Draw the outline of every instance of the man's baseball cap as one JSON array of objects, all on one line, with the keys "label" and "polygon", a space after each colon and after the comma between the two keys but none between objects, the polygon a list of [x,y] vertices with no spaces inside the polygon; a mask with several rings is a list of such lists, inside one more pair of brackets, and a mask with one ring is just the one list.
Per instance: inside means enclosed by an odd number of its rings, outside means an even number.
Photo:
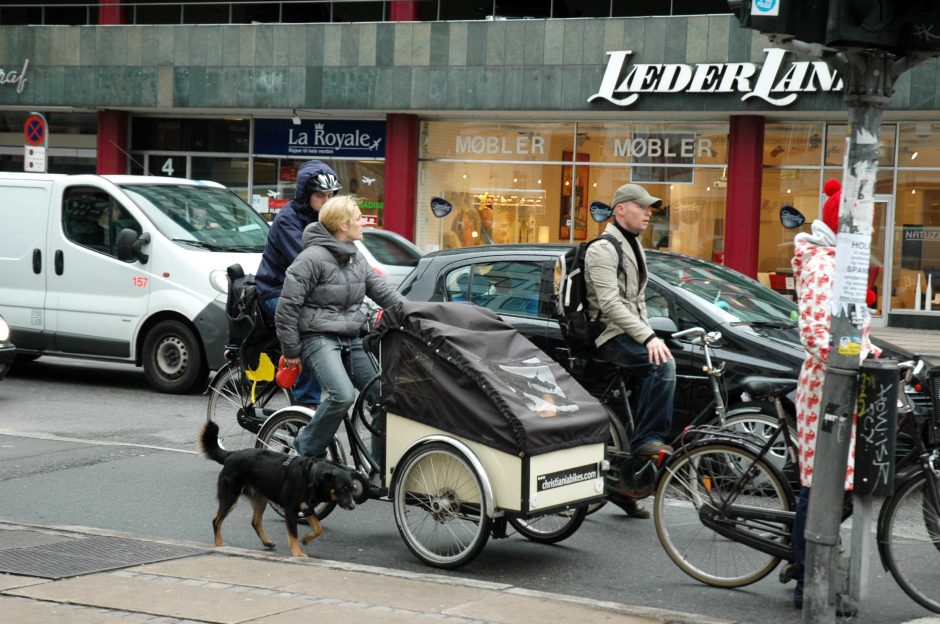
[{"label": "man's baseball cap", "polygon": [[642,186],[635,184],[625,184],[617,189],[610,206],[614,208],[617,204],[632,201],[644,207],[650,207],[657,208],[662,204],[662,200],[649,194]]}]

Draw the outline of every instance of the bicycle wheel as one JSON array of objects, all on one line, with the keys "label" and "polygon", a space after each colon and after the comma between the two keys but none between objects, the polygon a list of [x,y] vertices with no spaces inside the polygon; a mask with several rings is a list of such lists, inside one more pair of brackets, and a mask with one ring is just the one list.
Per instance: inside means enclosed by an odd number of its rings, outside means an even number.
[{"label": "bicycle wheel", "polygon": [[[731,499],[737,508],[756,508],[765,510],[788,511],[793,508],[793,496],[788,484],[776,469],[745,447],[730,443],[716,441],[684,451],[666,466],[657,487],[654,509],[654,523],[660,542],[673,562],[688,575],[703,583],[719,587],[741,587],[758,581],[774,570],[780,559],[717,534],[701,522],[699,511],[705,504],[717,508]],[[787,544],[790,538],[790,525],[728,517],[724,519],[741,531]]]},{"label": "bicycle wheel", "polygon": [[895,488],[895,492],[885,503],[879,516],[878,529],[878,542],[880,559],[904,592],[923,607],[936,613],[940,613],[940,554],[938,550],[940,518],[928,490],[932,483],[923,472],[915,472]]},{"label": "bicycle wheel", "polygon": [[431,566],[447,569],[460,567],[475,558],[488,539],[492,522],[486,504],[481,477],[470,462],[450,445],[442,442],[435,442],[418,447],[399,463],[394,474],[395,482],[393,504],[396,523],[403,540],[418,559]]},{"label": "bicycle wheel", "polygon": [[[615,411],[606,404],[602,404],[607,412],[608,418],[609,433],[610,437],[607,444],[609,450],[620,452],[629,447],[629,443],[623,426],[620,422],[619,418]],[[601,501],[588,505],[586,509],[586,514],[589,515],[594,513],[606,505],[606,500]]]},{"label": "bicycle wheel", "polygon": [[[776,433],[780,425],[780,421],[776,416],[759,412],[734,413],[730,412],[725,421],[725,428],[754,436],[756,444],[762,445]],[[785,433],[787,439],[779,435],[764,457],[782,472],[787,477],[792,489],[798,482],[799,476],[796,437],[793,431],[788,427]]]},{"label": "bicycle wheel", "polygon": [[527,518],[515,517],[510,517],[508,521],[518,532],[528,539],[537,543],[550,544],[557,543],[573,535],[582,524],[588,513],[587,505],[574,508]]},{"label": "bicycle wheel", "polygon": [[[258,448],[274,451],[288,456],[297,454],[294,448],[294,440],[299,432],[310,420],[309,416],[302,412],[289,410],[271,418],[264,424],[259,432],[255,445]],[[335,462],[347,465],[345,452],[335,438],[328,450],[329,459]],[[336,502],[322,502],[314,507],[314,513],[318,519],[322,520],[328,516],[336,506]],[[269,505],[280,516],[284,517],[284,511],[281,506],[269,500]]]},{"label": "bicycle wheel", "polygon": [[251,402],[252,381],[248,380],[241,369],[240,360],[228,363],[218,372],[209,387],[209,399],[207,407],[207,420],[214,421],[219,427],[219,438],[221,446],[228,450],[236,450],[254,447],[256,435],[267,418],[276,411],[291,404],[291,396],[288,391],[279,387],[273,382],[259,382],[255,388],[255,404]]}]

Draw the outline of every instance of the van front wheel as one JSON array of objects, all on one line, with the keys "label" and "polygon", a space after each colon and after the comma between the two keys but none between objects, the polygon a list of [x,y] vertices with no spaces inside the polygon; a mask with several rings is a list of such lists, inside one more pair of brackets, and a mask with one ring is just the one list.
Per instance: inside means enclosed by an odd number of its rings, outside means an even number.
[{"label": "van front wheel", "polygon": [[177,394],[182,394],[188,391],[198,382],[206,377],[206,366],[197,337],[191,329],[181,322],[173,320],[165,320],[154,326],[146,336],[143,346],[143,366],[146,377],[151,386],[162,392]]}]

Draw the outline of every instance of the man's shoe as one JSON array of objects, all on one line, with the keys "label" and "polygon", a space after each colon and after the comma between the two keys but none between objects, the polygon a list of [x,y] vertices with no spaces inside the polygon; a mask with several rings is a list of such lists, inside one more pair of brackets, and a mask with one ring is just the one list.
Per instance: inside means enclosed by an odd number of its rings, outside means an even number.
[{"label": "man's shoe", "polygon": [[615,494],[611,494],[608,499],[623,510],[629,517],[639,519],[650,519],[650,512],[640,506],[636,498],[629,497]]},{"label": "man's shoe", "polygon": [[635,454],[640,455],[657,455],[663,451],[669,453],[673,452],[673,448],[669,445],[661,441],[652,441],[644,444],[637,449],[636,448]]}]

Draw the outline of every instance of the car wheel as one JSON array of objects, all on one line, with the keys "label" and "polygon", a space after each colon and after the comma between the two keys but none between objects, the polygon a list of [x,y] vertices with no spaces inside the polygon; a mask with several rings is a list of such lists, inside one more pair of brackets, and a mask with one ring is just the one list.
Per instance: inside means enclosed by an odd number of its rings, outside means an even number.
[{"label": "car wheel", "polygon": [[148,382],[159,391],[174,394],[183,394],[190,390],[193,386],[207,378],[207,369],[198,338],[192,330],[182,322],[174,320],[166,320],[156,324],[147,335],[143,344],[143,368]]}]

